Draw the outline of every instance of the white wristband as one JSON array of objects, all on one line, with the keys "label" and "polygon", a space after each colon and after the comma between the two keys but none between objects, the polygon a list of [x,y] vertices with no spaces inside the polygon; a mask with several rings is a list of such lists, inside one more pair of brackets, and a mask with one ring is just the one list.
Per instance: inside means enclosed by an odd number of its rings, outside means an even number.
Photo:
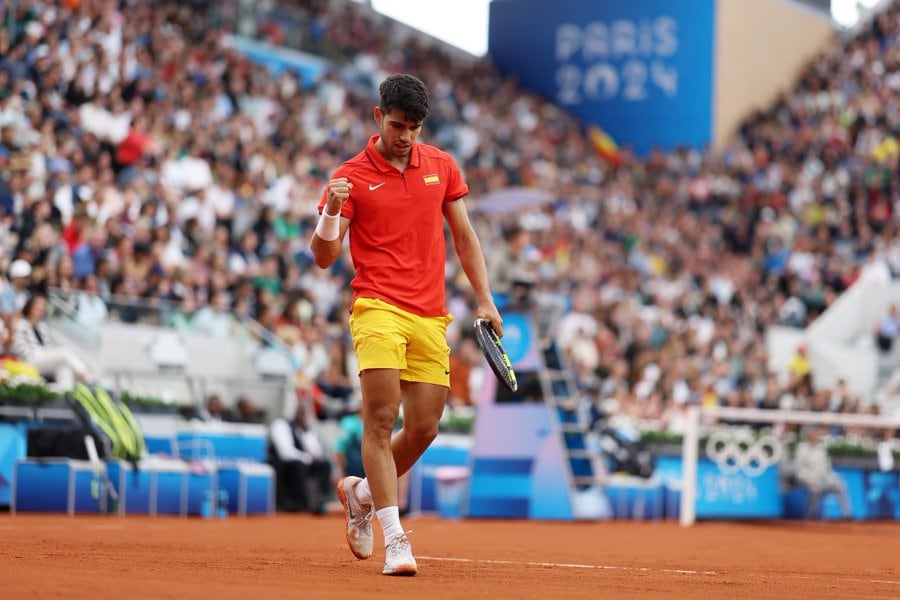
[{"label": "white wristband", "polygon": [[325,206],[316,227],[315,232],[323,241],[332,241],[337,240],[340,236],[340,212],[335,215],[329,215]]}]

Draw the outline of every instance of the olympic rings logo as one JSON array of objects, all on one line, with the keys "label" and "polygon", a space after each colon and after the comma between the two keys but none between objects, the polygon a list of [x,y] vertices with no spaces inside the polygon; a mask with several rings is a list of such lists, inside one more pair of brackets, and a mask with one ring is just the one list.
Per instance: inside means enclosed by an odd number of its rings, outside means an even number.
[{"label": "olympic rings logo", "polygon": [[723,474],[730,475],[741,473],[749,477],[758,477],[770,467],[778,462],[782,456],[782,445],[778,439],[768,433],[755,439],[750,430],[742,430],[729,433],[719,431],[712,434],[705,445],[705,451],[707,455],[718,467]]}]

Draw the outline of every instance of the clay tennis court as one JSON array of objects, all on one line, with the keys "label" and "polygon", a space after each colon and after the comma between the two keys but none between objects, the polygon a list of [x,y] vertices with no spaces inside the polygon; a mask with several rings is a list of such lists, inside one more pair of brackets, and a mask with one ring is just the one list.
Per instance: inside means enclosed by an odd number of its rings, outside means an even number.
[{"label": "clay tennis court", "polygon": [[199,518],[58,516],[1,514],[0,525],[0,598],[89,598],[114,596],[136,598],[400,598],[508,598],[617,597],[666,598],[886,598],[900,597],[900,525],[893,523],[702,523],[688,529],[671,522],[628,522],[576,523],[466,520],[448,521],[433,517],[406,518],[420,567],[417,578],[391,578],[380,575],[382,553],[363,563],[354,559],[345,545],[341,517],[286,516],[205,520]]}]

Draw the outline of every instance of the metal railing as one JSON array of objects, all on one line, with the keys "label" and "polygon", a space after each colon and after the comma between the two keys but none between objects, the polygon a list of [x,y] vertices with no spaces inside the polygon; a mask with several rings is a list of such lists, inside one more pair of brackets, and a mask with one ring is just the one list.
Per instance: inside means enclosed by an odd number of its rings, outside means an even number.
[{"label": "metal railing", "polygon": [[[104,299],[107,307],[109,320],[117,322],[149,325],[178,330],[193,331],[191,327],[191,318],[199,309],[186,310],[182,302],[163,299],[136,299],[114,294]],[[84,324],[80,321],[77,307],[79,291],[65,290],[53,287],[48,294],[48,316],[65,325],[67,331],[72,332],[75,338],[91,349],[97,349],[100,344],[100,334],[93,325]],[[232,323],[238,331],[238,336],[256,340],[268,347],[275,349],[289,356],[290,348],[271,331],[254,319],[229,313]]]},{"label": "metal railing", "polygon": [[[188,405],[200,409],[209,393],[223,393],[230,400],[245,392],[265,399],[262,403],[272,412],[280,413],[284,408],[293,390],[292,371],[277,377],[266,373],[225,376],[193,370],[170,371],[159,367],[97,365],[117,393],[127,391],[151,396],[183,406]],[[203,337],[207,333],[192,327],[192,317],[196,311],[184,309],[182,303],[160,299],[152,300],[135,299],[112,295],[105,300],[108,312],[106,323],[121,323],[162,328]],[[83,351],[84,357],[95,363],[102,360],[104,327],[86,323],[80,318],[78,308],[78,292],[54,288],[48,294],[48,317],[56,328]],[[271,331],[253,319],[240,317],[228,312],[232,327],[227,342],[244,344],[260,351],[275,352],[283,357],[288,368],[291,363],[291,348]]]}]

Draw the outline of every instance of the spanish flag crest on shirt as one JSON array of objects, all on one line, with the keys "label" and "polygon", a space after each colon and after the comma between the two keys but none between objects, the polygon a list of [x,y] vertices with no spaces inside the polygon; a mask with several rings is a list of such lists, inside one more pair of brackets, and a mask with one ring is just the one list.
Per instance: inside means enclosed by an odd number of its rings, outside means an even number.
[{"label": "spanish flag crest on shirt", "polygon": [[425,185],[440,185],[440,180],[439,175],[435,173],[431,173],[433,174],[428,174],[423,176],[423,178]]}]

